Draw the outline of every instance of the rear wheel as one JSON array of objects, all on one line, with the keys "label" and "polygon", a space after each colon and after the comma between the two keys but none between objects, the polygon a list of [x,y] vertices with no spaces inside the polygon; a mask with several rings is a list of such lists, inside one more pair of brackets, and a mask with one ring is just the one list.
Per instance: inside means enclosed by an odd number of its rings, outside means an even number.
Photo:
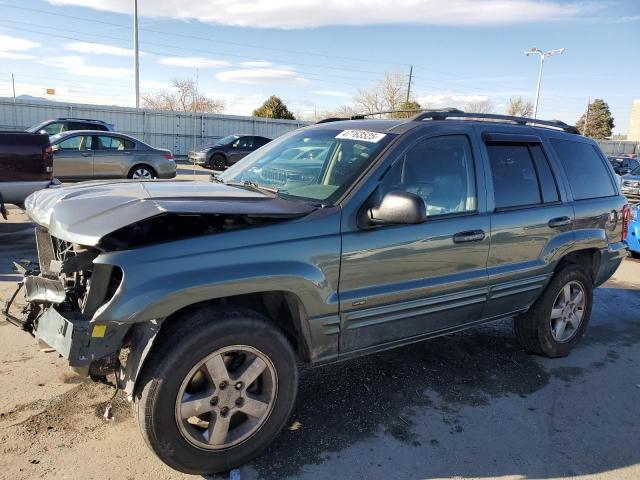
[{"label": "rear wheel", "polygon": [[295,355],[285,336],[265,318],[249,310],[230,308],[206,308],[173,320],[165,328],[145,363],[145,368],[138,383],[135,406],[139,423],[146,442],[159,458],[173,468],[186,473],[205,475],[227,470],[246,462],[268,445],[281,429],[290,414],[297,391],[297,371]]},{"label": "rear wheel", "polygon": [[528,312],[519,316],[514,319],[514,331],[517,338],[524,347],[533,352],[550,357],[560,357],[568,355],[581,338],[589,322],[593,299],[593,283],[583,268],[577,265],[570,265],[559,271],[551,281],[542,295],[534,304]]},{"label": "rear wheel", "polygon": [[217,170],[223,170],[226,168],[227,164],[226,158],[222,155],[218,154],[216,154],[211,157],[209,164],[212,169]]},{"label": "rear wheel", "polygon": [[149,180],[157,178],[156,172],[150,167],[142,165],[138,165],[131,169],[128,177],[131,179],[145,180]]}]

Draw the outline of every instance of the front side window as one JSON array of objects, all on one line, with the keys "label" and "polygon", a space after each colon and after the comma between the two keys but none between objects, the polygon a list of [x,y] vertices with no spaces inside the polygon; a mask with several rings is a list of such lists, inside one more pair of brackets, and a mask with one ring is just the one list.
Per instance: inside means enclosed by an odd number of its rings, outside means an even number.
[{"label": "front side window", "polygon": [[67,138],[59,143],[60,150],[66,151],[81,150],[79,151],[88,150],[91,148],[90,137],[83,135],[78,135]]},{"label": "front side window", "polygon": [[330,203],[340,197],[375,159],[378,154],[396,135],[356,130],[348,130],[317,128],[308,130],[299,130],[270,142],[262,148],[251,153],[220,176],[222,181],[238,183],[249,182],[273,189],[277,189],[279,194]]},{"label": "front side window", "polygon": [[49,135],[51,136],[66,131],[65,124],[61,122],[55,122],[48,125],[41,130],[43,130]]},{"label": "front side window", "polygon": [[471,145],[467,137],[463,135],[446,136],[424,139],[409,149],[397,160],[381,182],[378,195],[380,200],[387,192],[400,190],[416,194],[424,200],[427,216],[467,212],[476,210],[476,200],[475,175]]},{"label": "front side window", "polygon": [[553,148],[562,164],[567,176],[572,193],[575,200],[612,196],[616,194],[616,190],[608,169],[593,145],[586,143],[558,139],[554,138],[550,140]]},{"label": "front side window", "polygon": [[96,136],[96,142],[97,144],[95,148],[99,150],[130,150],[134,148],[134,143],[126,139],[121,137],[103,136]]},{"label": "front side window", "polygon": [[233,145],[234,148],[244,149],[248,149],[252,148],[253,144],[253,137],[240,137]]}]

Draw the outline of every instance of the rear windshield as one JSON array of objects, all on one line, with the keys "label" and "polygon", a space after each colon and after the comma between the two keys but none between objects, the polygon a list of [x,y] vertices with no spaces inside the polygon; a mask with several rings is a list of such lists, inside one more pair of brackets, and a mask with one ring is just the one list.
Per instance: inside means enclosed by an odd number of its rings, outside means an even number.
[{"label": "rear windshield", "polygon": [[565,170],[574,199],[578,200],[611,196],[616,195],[616,190],[608,168],[595,146],[587,143],[552,138],[551,143],[554,150]]}]

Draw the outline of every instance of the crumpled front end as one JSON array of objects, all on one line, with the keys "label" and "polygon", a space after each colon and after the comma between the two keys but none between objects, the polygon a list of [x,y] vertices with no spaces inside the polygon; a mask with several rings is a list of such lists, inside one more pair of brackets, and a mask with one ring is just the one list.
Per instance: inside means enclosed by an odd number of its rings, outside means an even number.
[{"label": "crumpled front end", "polygon": [[[96,323],[92,319],[99,308],[110,301],[122,284],[122,271],[116,266],[92,263],[100,253],[97,249],[67,242],[51,236],[45,227],[39,226],[35,230],[39,262],[16,266],[23,274],[23,278],[13,296],[5,306],[3,313],[7,320],[30,332],[43,344],[55,350],[67,359],[72,368],[82,374],[93,373],[100,376],[106,368],[111,371],[117,363],[117,355],[130,326],[112,322],[105,324]],[[26,304],[21,310],[16,304],[20,292],[24,293]]]}]

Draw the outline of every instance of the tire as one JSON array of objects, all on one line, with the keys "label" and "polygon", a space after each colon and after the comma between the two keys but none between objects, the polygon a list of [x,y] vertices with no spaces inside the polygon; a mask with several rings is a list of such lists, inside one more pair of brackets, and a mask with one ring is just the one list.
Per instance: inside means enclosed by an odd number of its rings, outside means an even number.
[{"label": "tire", "polygon": [[632,258],[636,259],[640,259],[640,252],[634,251],[630,251],[630,254]]},{"label": "tire", "polygon": [[144,180],[157,179],[157,173],[150,167],[145,165],[135,165],[130,171],[127,178],[133,179]]},{"label": "tire", "polygon": [[209,165],[211,169],[220,171],[225,169],[227,165],[227,161],[226,159],[223,155],[219,154],[214,154],[209,161]]},{"label": "tire", "polygon": [[[517,338],[524,348],[538,354],[553,358],[567,356],[573,348],[579,341],[587,327],[591,314],[593,299],[593,281],[581,266],[575,265],[568,265],[554,275],[551,281],[541,296],[527,312],[514,318],[514,332]],[[578,294],[582,288],[584,302],[581,308],[571,306],[578,303]],[[562,300],[566,297],[565,289],[568,285],[571,299],[568,303]],[[559,324],[567,320],[564,328]],[[575,312],[576,317],[572,316],[571,311]]]},{"label": "tire", "polygon": [[[134,399],[134,413],[138,420],[145,441],[155,454],[167,465],[184,473],[204,475],[225,471],[245,463],[269,445],[282,428],[290,415],[297,392],[298,375],[294,351],[283,333],[267,319],[251,310],[225,307],[207,307],[187,313],[164,326],[145,363],[137,384]],[[190,395],[203,395],[197,388],[195,393],[180,393],[194,385],[198,386],[217,375],[210,375],[211,371],[218,372],[220,367],[206,369],[206,376],[198,366],[204,359],[218,366],[215,359],[225,358],[224,371],[233,372],[232,366],[239,358],[242,364],[237,371],[242,372],[244,363],[249,362],[253,367],[260,357],[256,356],[250,362],[250,355],[218,354],[222,349],[247,348],[264,356],[265,368],[255,382],[246,373],[231,379],[223,390],[222,382],[213,390],[204,389],[206,400],[201,404],[216,411],[184,420],[185,415],[189,415]],[[255,401],[251,390],[259,387],[262,394],[269,390],[272,399],[259,420],[244,413]],[[228,431],[222,443],[212,445],[208,443],[216,434],[206,436],[223,416],[227,418]],[[238,392],[238,379],[247,378],[246,390]],[[233,400],[232,395],[240,395],[245,403],[239,405],[237,396]],[[225,405],[230,405],[228,414],[224,414]],[[193,425],[194,420],[207,425]],[[234,435],[240,439],[233,443]]]}]

